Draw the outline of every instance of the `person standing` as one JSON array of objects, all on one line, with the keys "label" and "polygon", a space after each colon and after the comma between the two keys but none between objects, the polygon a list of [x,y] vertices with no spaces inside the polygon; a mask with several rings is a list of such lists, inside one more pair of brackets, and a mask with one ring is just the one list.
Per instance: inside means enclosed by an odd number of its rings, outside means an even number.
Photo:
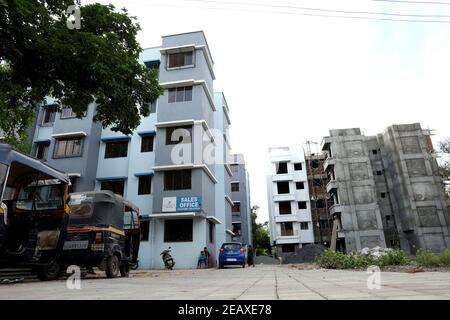
[{"label": "person standing", "polygon": [[252,245],[248,245],[247,252],[247,262],[248,266],[252,266],[255,267],[254,262],[254,251]]},{"label": "person standing", "polygon": [[203,250],[206,257],[207,265],[208,268],[212,267],[211,266],[211,256],[207,248],[208,247],[204,247],[204,250]]}]

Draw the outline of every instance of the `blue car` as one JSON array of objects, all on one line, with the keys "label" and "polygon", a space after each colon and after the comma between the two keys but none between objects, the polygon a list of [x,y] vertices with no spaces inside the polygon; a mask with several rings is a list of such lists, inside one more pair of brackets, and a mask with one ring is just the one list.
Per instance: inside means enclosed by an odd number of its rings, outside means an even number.
[{"label": "blue car", "polygon": [[241,243],[235,242],[231,242],[229,243],[223,243],[220,249],[219,258],[219,267],[220,269],[227,265],[239,265],[245,268],[246,260],[245,250]]}]

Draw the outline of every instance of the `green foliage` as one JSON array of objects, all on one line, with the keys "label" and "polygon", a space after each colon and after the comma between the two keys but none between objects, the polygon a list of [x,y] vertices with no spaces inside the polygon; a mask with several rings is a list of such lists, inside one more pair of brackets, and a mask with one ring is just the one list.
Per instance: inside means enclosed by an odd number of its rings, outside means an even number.
[{"label": "green foliage", "polygon": [[354,252],[348,254],[344,254],[327,248],[321,255],[316,258],[316,262],[320,267],[330,269],[365,269],[368,267],[373,265],[381,267],[396,265],[405,265],[409,263],[409,260],[403,250],[394,250],[387,253],[385,256],[375,257],[368,255],[361,255]]},{"label": "green foliage", "polygon": [[326,249],[320,256],[316,257],[316,262],[320,267],[328,269],[345,269],[347,264],[346,259],[347,261],[347,259],[346,255],[340,252],[329,249]]},{"label": "green foliage", "polygon": [[423,249],[421,248],[417,250],[415,260],[419,266],[426,267],[437,267],[441,265],[440,259],[438,255],[434,254],[431,250],[427,249]]},{"label": "green foliage", "polygon": [[86,111],[89,103],[96,101],[97,105],[95,120],[101,122],[103,127],[112,126],[112,130],[129,134],[140,124],[140,116],[147,116],[150,112],[149,103],[156,101],[163,91],[158,82],[157,70],[149,69],[138,62],[138,58],[142,50],[135,37],[140,29],[135,17],[129,16],[125,8],[118,12],[113,5],[92,4],[81,6],[81,29],[68,29],[66,23],[66,10],[69,5],[79,4],[79,0],[0,0],[0,116],[0,128],[7,137],[21,137],[23,132],[31,125],[34,108],[44,101],[45,96],[51,95],[63,104],[70,107],[80,116]]},{"label": "green foliage", "polygon": [[268,227],[268,222],[262,224],[256,222],[257,214],[259,207],[254,205],[251,209],[252,228],[252,232],[253,246],[257,255],[272,255],[272,250],[270,242],[270,237]]},{"label": "green foliage", "polygon": [[445,248],[443,252],[441,253],[440,257],[440,261],[443,266],[445,266],[450,267],[450,250],[449,248]]},{"label": "green foliage", "polygon": [[381,256],[377,259],[376,264],[381,267],[387,266],[400,265],[406,265],[410,263],[410,260],[406,254],[403,250],[400,250],[396,249],[398,250],[389,251],[386,255],[382,256]]}]

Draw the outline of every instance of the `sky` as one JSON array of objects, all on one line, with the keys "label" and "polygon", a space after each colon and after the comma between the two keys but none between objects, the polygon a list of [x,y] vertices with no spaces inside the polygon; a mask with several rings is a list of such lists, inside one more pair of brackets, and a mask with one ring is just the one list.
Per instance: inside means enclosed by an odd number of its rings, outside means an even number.
[{"label": "sky", "polygon": [[298,10],[291,6],[331,10],[377,12],[416,15],[441,15],[441,17],[413,17],[367,14],[351,14],[352,16],[400,19],[450,21],[450,4],[420,4],[365,0],[317,0],[313,1],[255,0],[132,0],[82,1],[82,5],[92,2],[111,3],[119,8],[126,7],[130,14],[136,17],[142,29],[137,38],[143,48],[159,46],[164,35],[204,30],[213,58],[216,77],[214,91],[223,91],[227,100],[231,115],[230,137],[233,153],[243,153],[250,176],[251,204],[259,206],[258,222],[268,221],[266,182],[268,148],[276,146],[303,145],[306,140],[320,142],[330,129],[360,127],[366,136],[381,133],[386,127],[395,124],[420,122],[423,128],[435,129],[434,144],[450,135],[449,117],[450,87],[450,23],[412,22],[311,16],[311,14],[332,15],[349,15],[315,10]]}]

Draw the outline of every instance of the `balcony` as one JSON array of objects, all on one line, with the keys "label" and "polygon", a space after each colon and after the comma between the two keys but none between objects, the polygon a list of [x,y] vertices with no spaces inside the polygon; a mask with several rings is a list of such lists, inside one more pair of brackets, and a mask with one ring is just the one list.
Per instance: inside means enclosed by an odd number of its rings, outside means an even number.
[{"label": "balcony", "polygon": [[326,188],[327,193],[330,193],[332,189],[337,189],[339,185],[339,182],[336,180],[331,180],[327,183]]},{"label": "balcony", "polygon": [[336,215],[334,214],[338,213],[342,212],[342,208],[340,204],[335,204],[331,206],[329,210],[331,216]]},{"label": "balcony", "polygon": [[278,174],[272,175],[272,180],[273,182],[284,181],[290,181],[294,180],[294,175],[291,173],[285,173],[281,174]]},{"label": "balcony", "polygon": [[300,243],[300,237],[299,235],[285,236],[280,236],[280,235],[276,237],[276,243],[279,244]]},{"label": "balcony", "polygon": [[327,157],[325,161],[324,162],[324,171],[327,171],[329,167],[334,167],[336,164],[336,159],[332,157]]},{"label": "balcony", "polygon": [[273,194],[273,199],[275,202],[286,201],[295,201],[295,195],[293,194],[275,194],[274,196]]},{"label": "balcony", "polygon": [[300,221],[300,216],[297,214],[281,214],[279,215],[275,215],[275,221],[276,223],[287,222],[295,222]]}]

